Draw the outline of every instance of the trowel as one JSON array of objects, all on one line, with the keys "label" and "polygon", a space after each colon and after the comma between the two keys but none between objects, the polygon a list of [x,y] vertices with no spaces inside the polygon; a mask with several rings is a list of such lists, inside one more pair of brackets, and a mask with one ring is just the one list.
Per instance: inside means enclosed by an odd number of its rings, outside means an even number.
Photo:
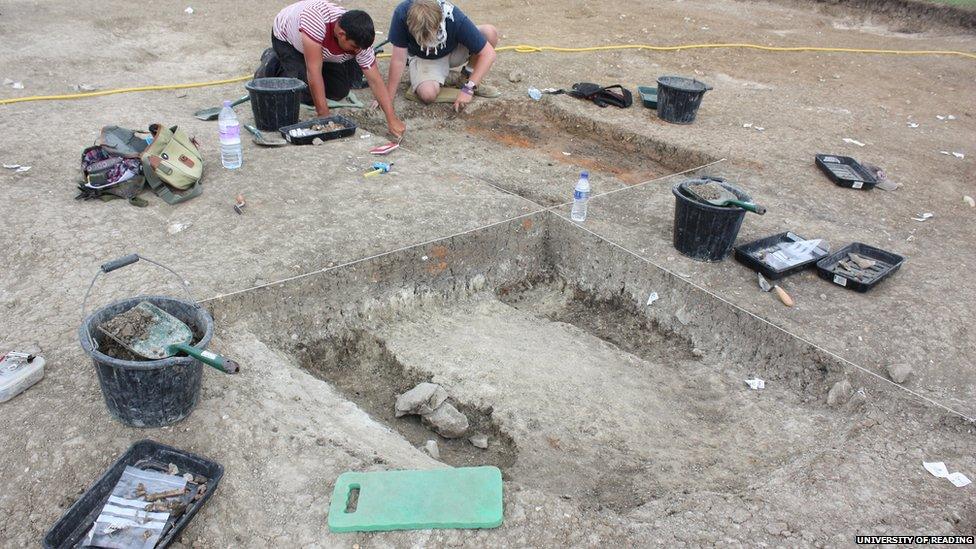
[{"label": "trowel", "polygon": [[763,206],[750,202],[739,200],[736,195],[715,181],[710,181],[706,183],[695,185],[684,185],[684,189],[691,195],[702,202],[713,205],[723,207],[733,205],[762,216],[768,210]]},{"label": "trowel", "polygon": [[[209,108],[200,110],[194,113],[194,117],[200,120],[207,121],[217,120],[223,107],[217,107]],[[230,104],[231,108],[251,100],[249,95],[240,98]]]},{"label": "trowel", "polygon": [[[199,349],[190,345],[194,336],[189,327],[177,318],[147,301],[143,301],[131,309],[98,326],[100,331],[123,347],[137,355],[152,360],[158,360],[171,357],[177,354],[186,354],[225,373],[231,374],[239,372],[239,366],[236,362],[210,351]],[[112,322],[124,316],[128,322]]]},{"label": "trowel", "polygon": [[262,132],[253,126],[245,124],[242,126],[254,136],[253,141],[256,145],[267,147],[276,147],[288,145],[288,142],[284,139],[277,135],[267,135]]},{"label": "trowel", "polygon": [[794,301],[784,289],[777,285],[771,285],[761,273],[757,273],[758,280],[760,288],[765,292],[774,291],[781,302],[788,307],[794,306]]}]

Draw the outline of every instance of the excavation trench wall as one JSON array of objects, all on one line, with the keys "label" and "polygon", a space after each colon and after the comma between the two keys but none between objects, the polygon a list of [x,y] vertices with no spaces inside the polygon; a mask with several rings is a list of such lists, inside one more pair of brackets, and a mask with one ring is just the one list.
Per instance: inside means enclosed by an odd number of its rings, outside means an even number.
[{"label": "excavation trench wall", "polygon": [[[516,288],[526,280],[558,278],[579,291],[585,301],[607,305],[646,320],[646,325],[686,342],[698,352],[728,364],[738,364],[744,375],[750,373],[789,390],[797,399],[825,408],[827,393],[835,382],[848,378],[855,389],[864,389],[867,405],[886,413],[908,408],[940,414],[948,424],[965,422],[883,380],[697,287],[678,275],[660,268],[550,212],[540,212],[472,232],[286,281],[206,301],[219,325],[231,323],[242,326],[272,346],[300,358],[310,356],[309,347],[327,340],[341,341],[357,330],[369,330],[425,306],[443,306],[479,293]],[[660,297],[648,306],[651,291]],[[854,413],[858,408],[850,405],[843,409]]]}]

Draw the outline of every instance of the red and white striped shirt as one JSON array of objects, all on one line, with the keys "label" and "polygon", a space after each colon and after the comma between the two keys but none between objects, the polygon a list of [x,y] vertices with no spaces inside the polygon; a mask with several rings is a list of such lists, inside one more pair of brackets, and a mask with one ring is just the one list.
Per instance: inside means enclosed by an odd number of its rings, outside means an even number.
[{"label": "red and white striped shirt", "polygon": [[[286,7],[276,16],[273,27],[273,33],[275,37],[290,44],[304,54],[302,34],[307,35],[322,46],[323,62],[334,63],[343,63],[354,57],[340,48],[334,36],[334,28],[337,21],[347,10],[325,0],[302,0]],[[367,69],[377,62],[372,48],[365,48],[355,57],[360,67]]]}]

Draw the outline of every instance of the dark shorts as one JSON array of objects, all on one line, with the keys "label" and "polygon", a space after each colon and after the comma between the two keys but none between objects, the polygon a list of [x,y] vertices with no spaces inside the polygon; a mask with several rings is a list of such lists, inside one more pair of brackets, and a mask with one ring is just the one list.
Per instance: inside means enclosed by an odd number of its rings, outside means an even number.
[{"label": "dark shorts", "polygon": [[[322,72],[327,98],[338,101],[347,97],[354,83],[361,81],[363,72],[354,58],[340,64],[323,62]],[[270,77],[288,77],[300,79],[307,84],[308,80],[305,59],[304,55],[289,43],[272,36],[272,46],[277,56],[277,64],[273,59],[268,65],[266,75]],[[302,94],[301,101],[306,104],[313,104],[310,92],[307,88]]]}]

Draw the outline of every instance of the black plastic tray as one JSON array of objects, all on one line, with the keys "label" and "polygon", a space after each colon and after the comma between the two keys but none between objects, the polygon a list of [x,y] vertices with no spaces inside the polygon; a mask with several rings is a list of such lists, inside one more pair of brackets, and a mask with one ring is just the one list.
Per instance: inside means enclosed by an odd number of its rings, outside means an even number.
[{"label": "black plastic tray", "polygon": [[864,190],[871,190],[878,182],[874,174],[873,174],[856,160],[850,157],[836,155],[816,154],[816,165],[836,184],[843,187]]},{"label": "black plastic tray", "polygon": [[216,490],[224,471],[220,464],[198,456],[147,439],[134,443],[68,510],[48,532],[43,539],[43,547],[53,549],[66,549],[75,546],[93,525],[126,467],[146,459],[175,464],[181,472],[188,472],[208,478],[207,491],[198,501],[192,503],[175,523],[159,540],[156,547],[163,548],[171,544],[213,494]]},{"label": "black plastic tray", "polygon": [[[349,137],[355,134],[357,127],[356,123],[340,115],[331,115],[333,116],[316,118],[280,128],[279,130],[286,141],[298,145],[306,145],[311,144],[316,139],[321,139],[326,141]],[[303,137],[293,137],[289,135],[289,131],[296,129],[309,128],[316,124],[327,124],[331,121],[344,126],[342,129]]]},{"label": "black plastic tray", "polygon": [[[852,290],[863,293],[874,287],[899,269],[904,261],[905,257],[864,244],[855,242],[822,259],[816,263],[819,276],[824,279]],[[873,277],[867,279],[859,280],[837,270],[838,263],[846,257],[851,252],[878,262],[877,271]]]},{"label": "black plastic tray", "polygon": [[734,256],[737,261],[755,271],[761,272],[766,279],[776,280],[803,270],[807,268],[829,254],[829,246],[823,243],[815,251],[816,257],[786,269],[780,270],[771,267],[758,257],[759,253],[772,248],[781,243],[802,241],[806,239],[791,232],[784,232],[734,247]]}]

